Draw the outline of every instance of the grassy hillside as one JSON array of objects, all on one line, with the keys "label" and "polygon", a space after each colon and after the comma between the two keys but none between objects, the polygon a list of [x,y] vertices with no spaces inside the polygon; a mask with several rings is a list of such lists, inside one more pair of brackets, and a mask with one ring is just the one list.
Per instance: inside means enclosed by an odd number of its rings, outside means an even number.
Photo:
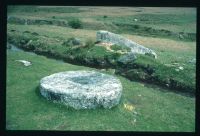
[{"label": "grassy hillside", "polygon": [[[92,30],[77,29],[69,28],[65,28],[58,26],[45,25],[41,28],[35,25],[22,25],[8,24],[8,42],[9,42],[21,48],[41,54],[55,58],[62,59],[67,62],[89,66],[96,67],[107,67],[114,68],[118,70],[118,74],[124,75],[132,80],[146,81],[173,89],[179,90],[181,92],[186,92],[191,93],[193,96],[195,92],[195,65],[189,63],[189,61],[195,58],[195,51],[196,49],[195,42],[180,42],[167,39],[156,38],[142,37],[131,35],[123,35],[126,37],[141,44],[154,50],[158,55],[158,59],[152,59],[149,57],[142,57],[138,56],[138,59],[132,63],[123,65],[116,62],[122,54],[120,54],[116,51],[112,52],[101,46],[94,45],[96,33],[96,31]],[[80,39],[86,43],[90,41],[91,45],[83,47],[73,47],[65,43],[72,37],[75,37]],[[184,69],[179,71],[175,71],[179,67],[183,67]],[[154,69],[154,73],[148,73],[149,69]]]},{"label": "grassy hillside", "polygon": [[[103,29],[108,30],[112,32],[118,33],[135,34],[144,36],[155,37],[161,37],[173,39],[177,40],[192,41],[196,41],[196,10],[193,8],[144,8],[134,7],[136,8],[126,7],[127,8],[120,7],[116,8],[112,7],[56,7],[29,6],[12,6],[8,8],[9,17],[8,22],[26,24],[24,20],[28,20],[27,24],[32,24],[34,21],[34,24],[46,24],[66,26],[69,27],[68,22],[74,18],[80,19],[83,29],[92,30],[96,30]],[[18,19],[11,19],[11,17],[15,17]]]},{"label": "grassy hillside", "polygon": [[[83,130],[92,131],[90,130],[99,131],[179,131],[190,132],[195,130],[195,98],[187,97],[156,87],[147,86],[144,84],[130,81],[120,76],[117,76],[123,84],[123,93],[121,101],[119,105],[109,110],[107,109],[85,110],[78,110],[78,111],[68,107],[48,101],[41,96],[38,89],[40,79],[45,76],[52,74],[56,72],[74,70],[91,70],[91,68],[63,63],[50,59],[44,57],[21,52],[7,51],[7,64],[6,111],[6,128],[10,130]],[[31,66],[27,67],[20,63],[14,60],[23,59],[33,62]],[[102,72],[113,75],[112,72],[93,69]]]}]

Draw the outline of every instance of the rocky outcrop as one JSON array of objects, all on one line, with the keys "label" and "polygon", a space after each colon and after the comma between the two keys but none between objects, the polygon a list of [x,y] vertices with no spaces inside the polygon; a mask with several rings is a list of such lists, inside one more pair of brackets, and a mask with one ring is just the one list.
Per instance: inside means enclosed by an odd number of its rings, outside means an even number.
[{"label": "rocky outcrop", "polygon": [[121,36],[117,34],[112,33],[107,31],[101,31],[103,30],[99,31],[98,31],[96,36],[96,40],[100,42],[106,42],[116,44],[123,45],[128,47],[131,48],[131,52],[133,53],[140,54],[146,54],[151,55],[155,58],[157,58],[157,54],[152,50],[132,41]]},{"label": "rocky outcrop", "polygon": [[40,94],[49,100],[52,100],[56,102],[59,102],[74,108],[77,109],[93,109],[98,107],[111,108],[117,105],[120,101],[121,96],[122,92],[122,86],[120,81],[116,78],[112,76],[105,74],[93,71],[70,71],[66,72],[62,72],[58,73],[42,78],[40,82]]}]

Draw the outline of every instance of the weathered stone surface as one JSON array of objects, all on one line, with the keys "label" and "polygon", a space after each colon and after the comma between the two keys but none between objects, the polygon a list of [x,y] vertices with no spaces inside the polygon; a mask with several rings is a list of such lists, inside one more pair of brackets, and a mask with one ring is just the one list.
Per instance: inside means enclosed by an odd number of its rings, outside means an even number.
[{"label": "weathered stone surface", "polygon": [[62,103],[76,109],[92,109],[103,106],[105,108],[110,108],[117,105],[119,102],[121,97],[122,91],[122,86],[119,80],[116,78],[112,76],[105,74],[93,71],[68,71],[66,72],[62,72],[53,74],[49,76],[42,78],[40,82],[40,91],[41,95],[48,99],[53,101]]},{"label": "weathered stone surface", "polygon": [[136,57],[134,53],[129,53],[125,55],[123,55],[117,60],[120,64],[121,63],[125,65],[130,63],[134,61],[134,59],[135,61],[137,57]]},{"label": "weathered stone surface", "polygon": [[96,36],[96,40],[100,42],[105,42],[117,44],[126,46],[130,48],[131,48],[131,52],[133,53],[144,54],[150,54],[156,58],[157,58],[157,54],[152,50],[136,43],[119,35],[117,34],[116,34],[106,31],[100,30],[102,31],[98,31]]}]

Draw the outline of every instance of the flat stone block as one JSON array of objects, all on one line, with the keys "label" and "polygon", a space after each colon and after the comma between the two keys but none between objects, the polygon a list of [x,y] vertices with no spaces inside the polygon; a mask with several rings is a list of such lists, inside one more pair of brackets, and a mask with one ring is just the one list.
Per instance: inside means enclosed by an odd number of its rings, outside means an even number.
[{"label": "flat stone block", "polygon": [[42,78],[40,82],[40,91],[41,95],[45,97],[46,99],[65,104],[76,109],[93,109],[98,107],[111,108],[116,105],[119,104],[122,92],[122,87],[121,83],[118,79],[113,76],[101,73],[94,71],[69,71],[65,72],[62,72],[53,74],[49,76]]}]

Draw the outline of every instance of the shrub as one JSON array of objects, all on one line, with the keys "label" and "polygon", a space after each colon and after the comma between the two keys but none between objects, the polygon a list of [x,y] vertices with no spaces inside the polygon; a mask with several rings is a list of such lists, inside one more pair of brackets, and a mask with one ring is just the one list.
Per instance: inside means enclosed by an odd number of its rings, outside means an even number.
[{"label": "shrub", "polygon": [[95,42],[93,39],[87,39],[86,44],[85,42],[85,47],[90,48],[94,46]]},{"label": "shrub", "polygon": [[71,47],[75,45],[82,45],[83,43],[77,38],[72,37],[70,38],[69,38],[65,41],[63,41],[62,45],[67,47]]},{"label": "shrub", "polygon": [[137,25],[132,26],[136,29],[137,29],[141,26]]},{"label": "shrub", "polygon": [[74,18],[68,21],[68,25],[75,29],[82,28],[82,23],[78,18]]}]

